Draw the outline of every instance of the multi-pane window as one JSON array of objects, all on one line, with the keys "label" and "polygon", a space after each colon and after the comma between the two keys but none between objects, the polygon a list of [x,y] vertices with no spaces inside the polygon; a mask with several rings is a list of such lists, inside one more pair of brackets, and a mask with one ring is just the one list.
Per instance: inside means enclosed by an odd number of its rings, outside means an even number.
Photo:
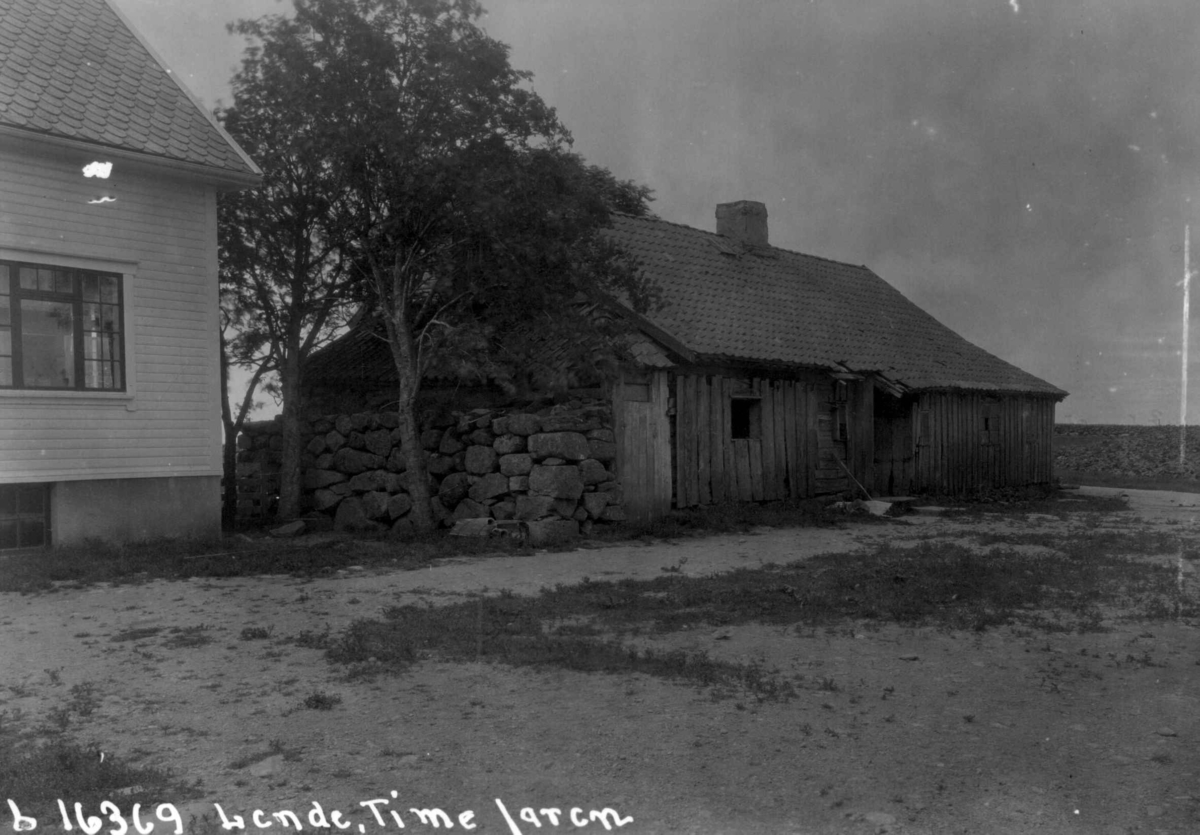
[{"label": "multi-pane window", "polygon": [[49,524],[49,498],[47,484],[10,484],[0,486],[0,550],[43,546],[48,544]]},{"label": "multi-pane window", "polygon": [[0,387],[21,389],[110,390],[125,390],[125,360],[121,276],[117,274],[17,262],[0,262]]}]

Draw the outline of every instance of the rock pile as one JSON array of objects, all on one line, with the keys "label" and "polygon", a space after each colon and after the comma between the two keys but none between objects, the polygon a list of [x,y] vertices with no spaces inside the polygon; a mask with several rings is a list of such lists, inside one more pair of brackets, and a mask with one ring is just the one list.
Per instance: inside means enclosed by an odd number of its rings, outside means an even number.
[{"label": "rock pile", "polygon": [[[419,435],[429,471],[435,518],[445,526],[471,517],[539,522],[555,536],[588,531],[594,523],[624,520],[621,490],[610,468],[617,455],[610,408],[605,400],[578,400],[537,411],[480,408],[431,420]],[[332,517],[335,529],[403,532],[411,528],[410,478],[399,440],[398,416],[390,411],[323,416],[302,427],[304,509]],[[239,438],[239,463],[257,463],[263,470],[278,469],[282,441],[280,422],[276,420],[247,424]]]}]

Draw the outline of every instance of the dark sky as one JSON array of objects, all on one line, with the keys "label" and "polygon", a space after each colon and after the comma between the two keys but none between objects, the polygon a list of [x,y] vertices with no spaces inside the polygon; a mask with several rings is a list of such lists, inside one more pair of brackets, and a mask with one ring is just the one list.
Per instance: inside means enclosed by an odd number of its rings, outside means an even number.
[{"label": "dark sky", "polygon": [[[1200,220],[1200,117],[1200,5],[1193,0],[1026,2],[1022,0],[812,0],[492,0],[484,26],[512,48],[512,64],[535,73],[534,88],[558,110],[585,158],[655,189],[654,210],[664,219],[712,230],[716,203],[750,198],[767,204],[774,245],[869,266],[938,319],[994,353],[1072,392],[1059,408],[1059,421],[1178,423],[1184,224]],[[223,31],[225,21],[291,8],[272,0],[115,0],[159,51],[208,104],[224,96],[242,45]],[[1200,373],[1190,374],[1189,421],[1200,422]]]}]

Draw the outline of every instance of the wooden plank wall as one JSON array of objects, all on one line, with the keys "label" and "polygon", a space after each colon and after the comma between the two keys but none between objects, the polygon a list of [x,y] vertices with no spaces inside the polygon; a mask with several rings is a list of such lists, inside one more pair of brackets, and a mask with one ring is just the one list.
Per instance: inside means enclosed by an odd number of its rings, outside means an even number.
[{"label": "wooden plank wall", "polygon": [[[1049,398],[1025,396],[986,397],[980,394],[925,393],[919,396],[915,409],[914,424],[917,435],[916,490],[949,494],[962,494],[986,488],[998,488],[1050,482],[1053,472],[1052,442],[1055,401]],[[986,429],[984,417],[990,418]]]},{"label": "wooden plank wall", "polygon": [[618,452],[616,468],[622,486],[624,510],[631,519],[646,520],[661,515],[670,509],[672,483],[671,474],[671,447],[670,428],[667,413],[668,393],[667,374],[663,371],[656,371],[651,374],[647,385],[626,385],[623,381],[614,386],[613,409]]},{"label": "wooden plank wall", "polygon": [[[817,462],[836,451],[846,461],[845,443],[835,445],[826,420],[819,428],[818,415],[828,415],[829,383],[759,377],[746,380],[718,374],[678,374],[675,379],[674,496],[678,508],[733,501],[757,501],[807,497],[823,491],[847,489],[846,473],[831,459],[826,460],[834,469],[818,472]],[[731,438],[731,400],[748,383],[757,397],[751,438]],[[870,456],[869,440],[863,439],[863,455]]]}]

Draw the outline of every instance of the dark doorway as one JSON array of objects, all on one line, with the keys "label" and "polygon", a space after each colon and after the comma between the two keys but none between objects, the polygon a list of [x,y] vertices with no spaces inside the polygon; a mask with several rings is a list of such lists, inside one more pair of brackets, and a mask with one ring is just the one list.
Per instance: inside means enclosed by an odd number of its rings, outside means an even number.
[{"label": "dark doorway", "polygon": [[914,479],[915,443],[913,417],[916,399],[911,396],[896,397],[876,388],[874,400],[875,474],[874,494],[878,496],[899,496],[911,492]]}]

